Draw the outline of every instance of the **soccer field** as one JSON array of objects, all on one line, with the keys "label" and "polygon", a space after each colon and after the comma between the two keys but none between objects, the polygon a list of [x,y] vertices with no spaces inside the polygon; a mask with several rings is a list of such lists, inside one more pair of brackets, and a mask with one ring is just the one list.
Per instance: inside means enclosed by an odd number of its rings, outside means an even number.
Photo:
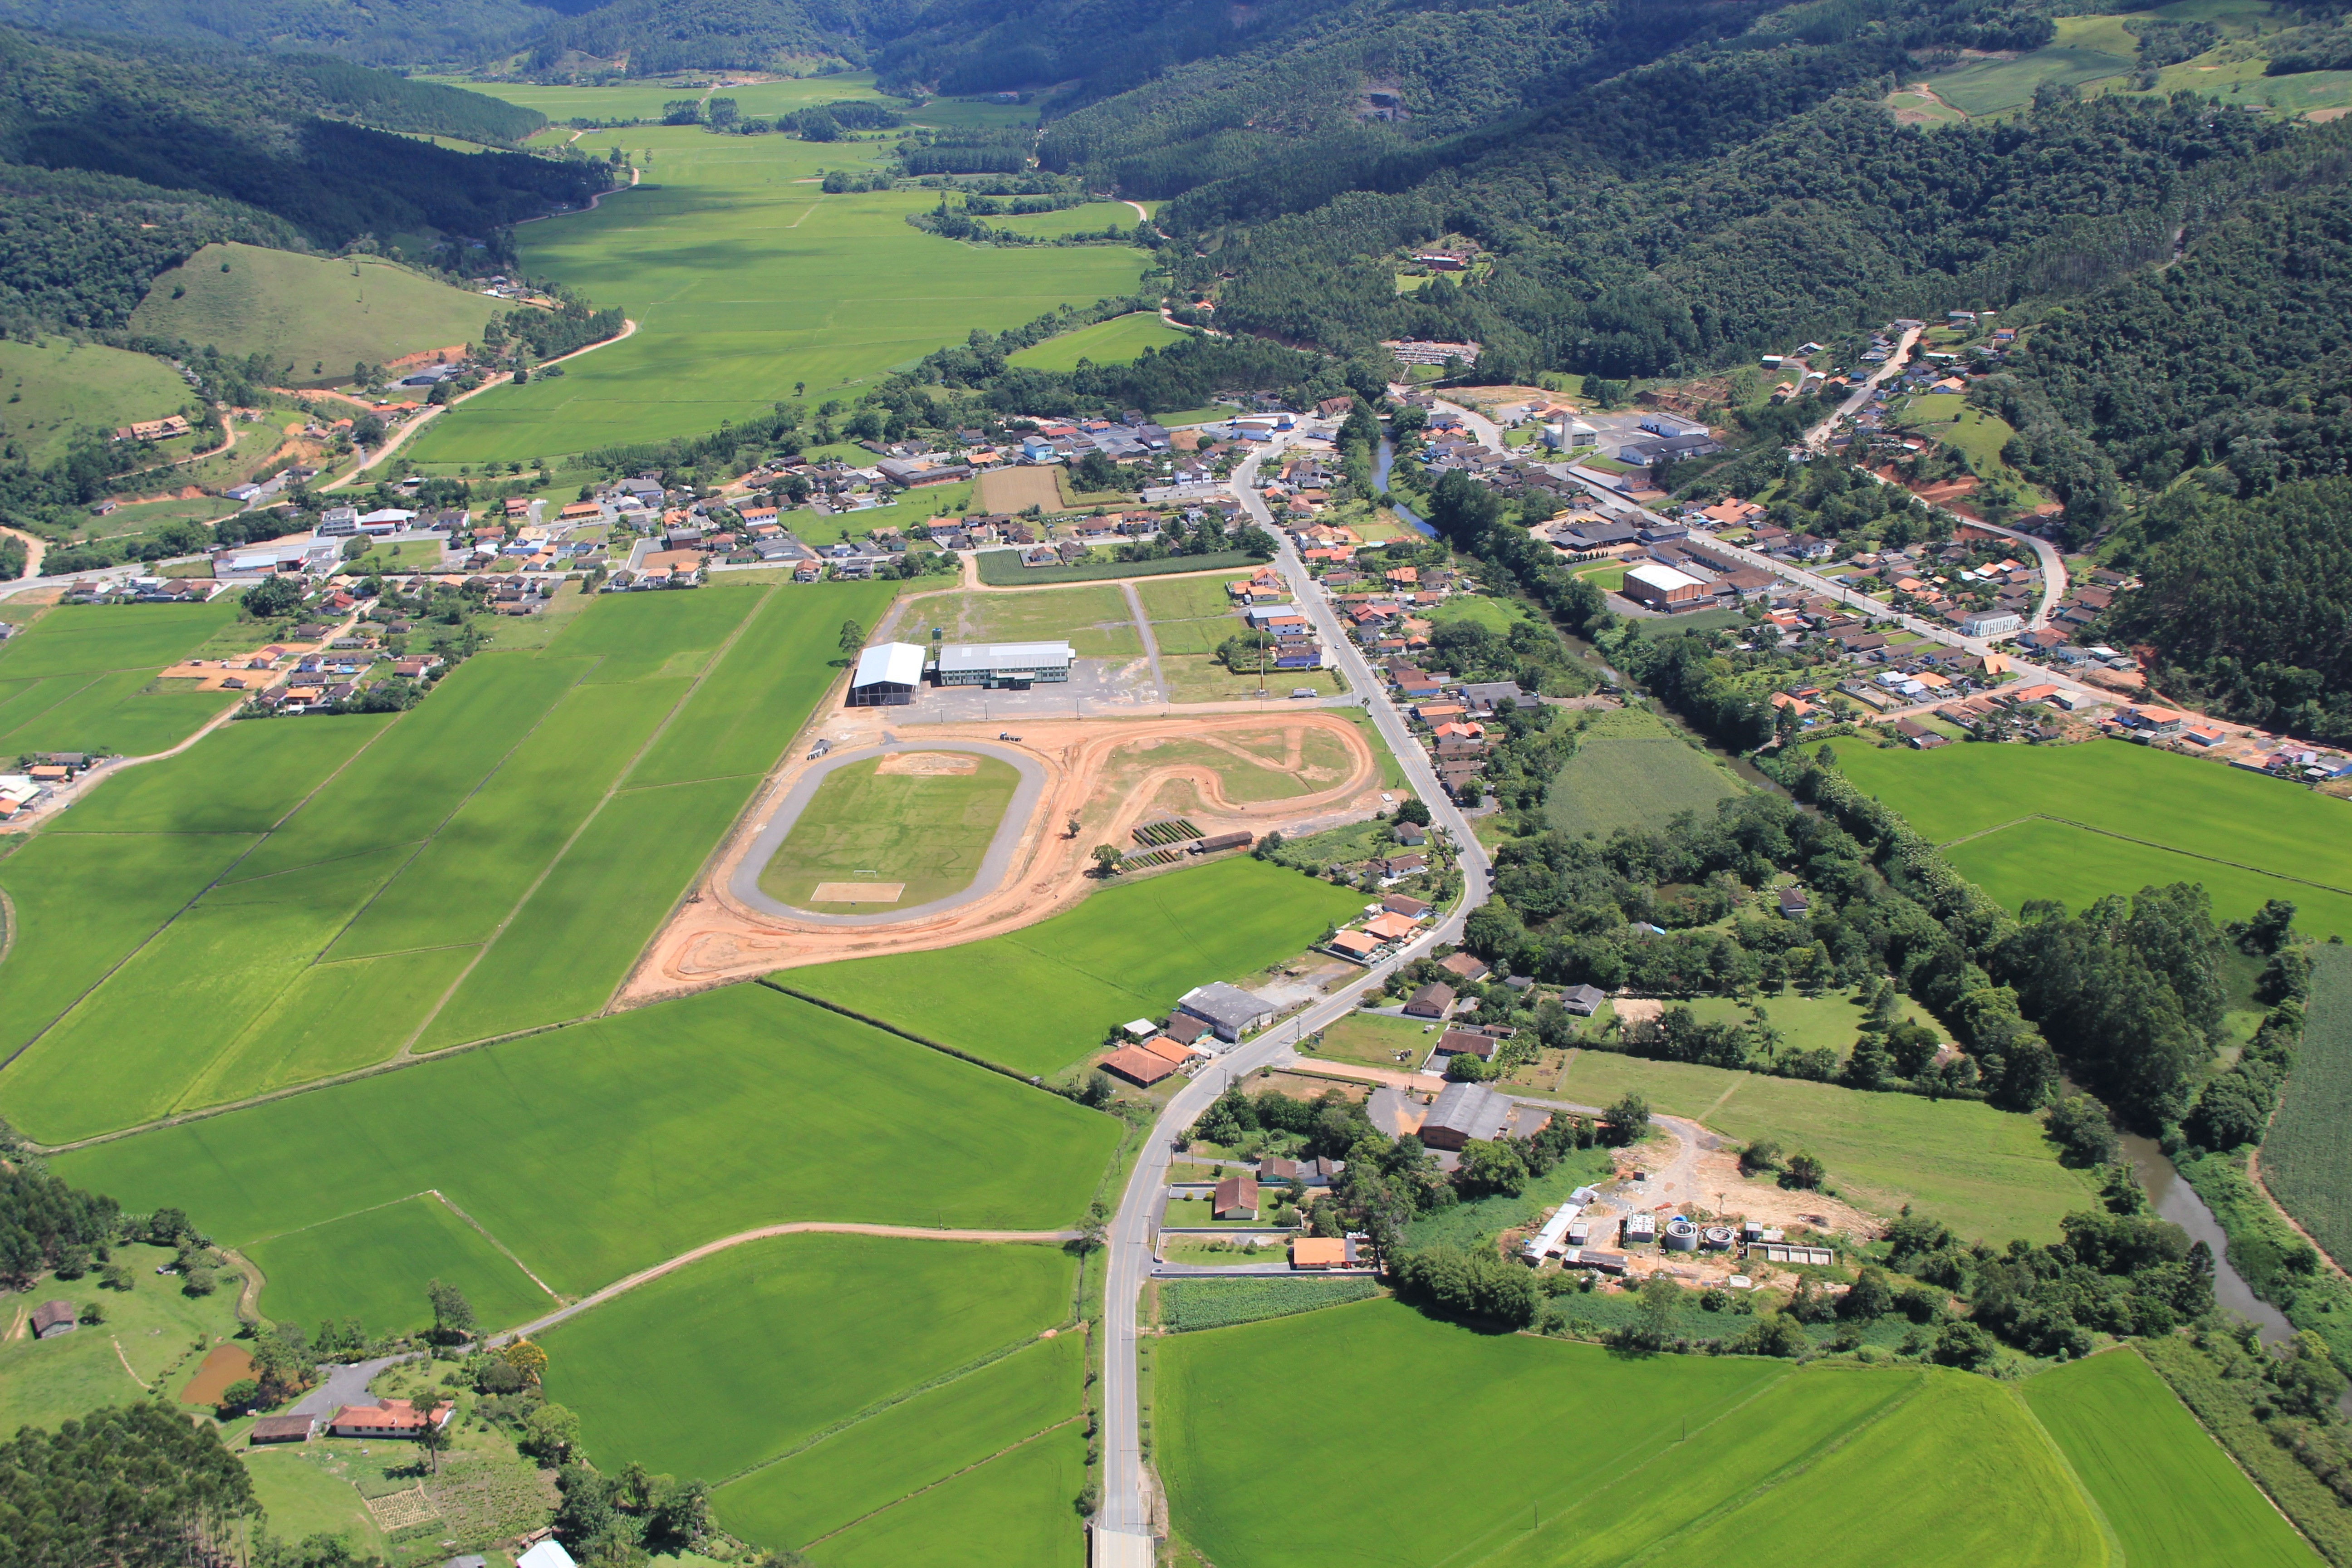
[{"label": "soccer field", "polygon": [[639,187],[606,196],[598,207],[519,227],[525,268],[579,289],[600,304],[622,307],[640,326],[634,335],[568,363],[562,375],[496,389],[447,412],[411,445],[420,463],[508,461],[701,433],[762,415],[780,398],[824,399],[980,330],[1003,331],[1057,308],[1132,292],[1146,263],[1141,250],[1118,246],[1022,248],[960,245],[910,227],[905,216],[936,205],[937,193],[916,190],[825,195],[818,184],[821,170],[861,170],[890,157],[887,143],[809,142],[781,136],[718,136],[696,128],[636,126],[587,141],[627,147],[644,172]]},{"label": "soccer field", "polygon": [[1234,981],[1299,953],[1319,939],[1328,924],[1361,910],[1362,895],[1255,859],[1240,858],[1095,893],[1076,909],[1011,935],[948,949],[866,959],[780,972],[771,984],[831,1002],[1026,1075],[1056,1072],[1097,1047],[1109,1027],[1141,1016],[1162,1016],[1185,991],[1214,980]]},{"label": "soccer field", "polygon": [[[1158,1451],[1176,1532],[1221,1567],[1422,1568],[1435,1563],[1564,1568],[1639,1562],[1923,1567],[1997,1562],[2008,1568],[2074,1568],[2108,1561],[2096,1520],[2022,1405],[1993,1380],[1931,1368],[1811,1367],[1742,1357],[1621,1357],[1599,1346],[1487,1334],[1430,1321],[1394,1302],[1374,1301],[1170,1338],[1157,1346]],[[1440,1473],[1408,1485],[1430,1462],[1426,1425],[1396,1417],[1399,1388],[1442,1392],[1447,1436]],[[1301,1389],[1313,1389],[1320,1436],[1269,1464],[1255,1436],[1282,1429]]]},{"label": "soccer field", "polygon": [[1003,761],[970,753],[943,753],[949,766],[969,763],[970,773],[908,771],[901,758],[880,758],[840,766],[824,778],[758,878],[761,889],[791,906],[824,912],[873,912],[876,900],[818,900],[817,890],[828,884],[898,885],[898,892],[880,904],[910,910],[971,887],[1019,782],[1019,772]]},{"label": "soccer field", "polygon": [[2056,898],[2076,910],[2096,897],[2177,880],[2204,881],[2220,920],[2246,918],[2266,897],[2286,898],[2309,912],[2301,924],[2316,934],[2352,933],[2352,805],[2269,778],[2126,742],[2102,741],[2067,746],[1954,745],[1929,752],[1841,746],[1834,749],[1840,769],[1864,793],[1877,796],[1948,850],[1955,863],[2013,909],[2026,898]]},{"label": "soccer field", "polygon": [[[0,1110],[33,1136],[59,1142],[362,1068],[412,1047],[427,1050],[591,1015],[602,1006],[834,677],[834,640],[844,614],[869,621],[888,600],[888,584],[834,589],[730,586],[677,595],[599,596],[541,653],[482,653],[457,668],[416,708],[396,718],[318,718],[234,723],[183,754],[110,780],[0,872],[26,928],[0,978],[0,1046],[26,1047],[0,1072]],[[93,909],[76,900],[73,877],[128,884],[121,907]]]},{"label": "soccer field", "polygon": [[[130,1213],[179,1205],[222,1245],[283,1252],[288,1238],[336,1222],[338,1247],[269,1279],[307,1311],[341,1317],[415,1300],[427,1278],[478,1268],[478,1254],[464,1234],[424,1226],[396,1205],[435,1191],[554,1290],[575,1297],[702,1243],[761,1226],[803,1220],[1021,1229],[1060,1228],[1079,1217],[1120,1135],[1114,1119],[766,988],[740,984],[59,1154],[51,1166],[72,1184],[113,1195]],[[362,1279],[334,1259],[362,1254],[385,1260]],[[377,1239],[392,1234],[417,1238],[400,1249]]]}]

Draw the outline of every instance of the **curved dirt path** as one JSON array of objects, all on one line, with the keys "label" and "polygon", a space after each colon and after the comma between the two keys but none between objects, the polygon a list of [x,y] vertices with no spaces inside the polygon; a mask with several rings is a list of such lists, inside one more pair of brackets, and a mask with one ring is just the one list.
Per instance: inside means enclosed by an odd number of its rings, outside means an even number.
[{"label": "curved dirt path", "polygon": [[1079,1231],[956,1230],[855,1223],[796,1222],[754,1228],[707,1243],[629,1276],[569,1305],[518,1327],[488,1336],[483,1342],[493,1347],[541,1331],[703,1258],[755,1241],[793,1234],[824,1233],[985,1244],[1066,1242],[1079,1238]]},{"label": "curved dirt path", "polygon": [[26,569],[19,575],[25,579],[37,578],[41,574],[39,570],[48,548],[47,542],[27,531],[0,526],[0,536],[14,538],[24,543],[26,549]]},{"label": "curved dirt path", "polygon": [[[1100,884],[1089,872],[1092,846],[1124,842],[1166,784],[1178,779],[1194,785],[1202,803],[1194,815],[1206,833],[1276,827],[1378,793],[1381,774],[1370,743],[1359,727],[1332,710],[1213,712],[1197,710],[1135,719],[1021,721],[1020,741],[1002,742],[1033,756],[1046,770],[1047,786],[1023,831],[1009,873],[994,889],[957,909],[852,930],[776,917],[743,905],[728,889],[761,830],[811,763],[800,740],[737,827],[702,881],[648,948],[614,1003],[615,1011],[782,969],[857,956],[931,950],[1008,933],[1066,910]],[[1234,802],[1216,770],[1197,763],[1171,763],[1118,782],[1121,797],[1104,814],[1105,778],[1116,753],[1144,742],[1201,741],[1273,772],[1290,772],[1274,760],[1222,742],[1221,731],[1295,730],[1294,756],[1309,727],[1328,733],[1347,753],[1347,777],[1319,789],[1277,800]],[[926,724],[899,732],[889,726],[907,723],[905,710],[829,710],[821,720],[839,750],[856,750],[901,737],[941,743],[1002,740],[1004,732],[983,723]],[[1074,814],[1085,824],[1076,838],[1063,837],[1063,824]]]}]

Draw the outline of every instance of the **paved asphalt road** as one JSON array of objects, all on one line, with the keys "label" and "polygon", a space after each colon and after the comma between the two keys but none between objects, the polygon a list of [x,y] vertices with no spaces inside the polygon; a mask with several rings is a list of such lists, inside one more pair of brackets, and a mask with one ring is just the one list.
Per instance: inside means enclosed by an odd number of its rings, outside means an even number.
[{"label": "paved asphalt road", "polygon": [[[1438,826],[1448,833],[1459,854],[1465,893],[1456,910],[1385,963],[1263,1036],[1234,1048],[1207,1067],[1171,1101],[1148,1139],[1108,1231],[1108,1323],[1104,1407],[1107,1433],[1106,1494],[1096,1527],[1097,1537],[1146,1538],[1152,1529],[1152,1510],[1139,1445],[1136,1321],[1143,1279],[1152,1269],[1153,1231],[1177,1139],[1230,1083],[1288,1056],[1294,1043],[1355,1011],[1358,993],[1381,983],[1392,966],[1425,955],[1436,943],[1459,938],[1465,912],[1486,901],[1490,887],[1490,863],[1467,823],[1439,786],[1428,757],[1386,695],[1383,684],[1343,629],[1286,535],[1274,526],[1270,512],[1252,484],[1261,460],[1280,451],[1279,442],[1241,468],[1232,488],[1254,519],[1282,542],[1277,563],[1378,728]],[[1134,1542],[1100,1541],[1096,1562],[1133,1559]]]}]

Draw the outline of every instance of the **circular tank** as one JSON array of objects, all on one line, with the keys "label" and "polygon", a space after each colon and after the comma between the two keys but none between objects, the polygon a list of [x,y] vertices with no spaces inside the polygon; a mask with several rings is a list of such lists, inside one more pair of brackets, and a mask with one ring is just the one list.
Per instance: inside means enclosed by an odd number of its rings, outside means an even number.
[{"label": "circular tank", "polygon": [[1686,1218],[1676,1216],[1668,1220],[1664,1228],[1663,1243],[1667,1250],[1681,1252],[1688,1252],[1696,1250],[1699,1237],[1697,1228]]}]

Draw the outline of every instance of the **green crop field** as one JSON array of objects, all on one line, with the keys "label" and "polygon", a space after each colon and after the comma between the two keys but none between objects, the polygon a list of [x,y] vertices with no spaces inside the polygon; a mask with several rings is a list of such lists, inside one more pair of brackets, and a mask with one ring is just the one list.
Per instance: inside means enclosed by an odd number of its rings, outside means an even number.
[{"label": "green crop field", "polygon": [[[1122,201],[1096,201],[1054,212],[1008,216],[986,219],[991,226],[1036,237],[1050,238],[1083,234],[1101,234],[1107,226],[1117,225],[1122,231],[1131,229],[1138,220],[1135,211]],[[1141,317],[1160,325],[1156,312],[1137,312],[1116,320],[1131,322]],[[1117,362],[1097,359],[1097,363]],[[1150,340],[1156,345],[1160,339]]]},{"label": "green crop field", "polygon": [[[189,407],[194,394],[164,361],[142,353],[67,340],[26,343],[12,340],[0,342],[0,438],[22,447],[25,458],[36,468],[45,467],[63,456],[79,430],[92,426],[110,433],[118,426],[163,418]],[[173,457],[194,448],[192,440],[170,443]]]},{"label": "green crop field", "polygon": [[207,245],[180,266],[160,274],[131,317],[132,330],[216,347],[237,357],[262,354],[294,385],[340,385],[350,382],[355,363],[380,364],[411,354],[478,342],[484,323],[515,305],[449,285],[380,258],[314,257],[231,242]]},{"label": "green crop field", "polygon": [[[2352,933],[2352,805],[2282,782],[2127,742],[2099,742],[2063,747],[1960,745],[1927,752],[1836,747],[1839,766],[1858,787],[1906,816],[1920,832],[1946,846],[1964,871],[1986,873],[1989,889],[2012,905],[2027,897],[2054,897],[2077,909],[2095,897],[2176,880],[2207,881],[2219,920],[2245,918],[2266,897],[2291,899],[2313,911],[2305,929]],[[2059,823],[2089,831],[2072,836],[2050,830]],[[2021,833],[2015,850],[2000,842]]]},{"label": "green crop field", "polygon": [[[131,1212],[181,1205],[219,1243],[242,1248],[437,1190],[556,1291],[577,1296],[698,1244],[754,1226],[802,1219],[991,1228],[1056,1228],[1078,1217],[1120,1135],[1115,1120],[766,988],[737,985],[56,1155],[52,1168],[74,1184],[112,1194]],[[354,1314],[386,1290],[410,1300],[442,1259],[393,1265],[386,1279],[288,1273],[270,1281],[322,1314]]]},{"label": "green crop field", "polygon": [[774,1463],[763,1465],[722,1488],[713,1499],[718,1515],[732,1532],[769,1547],[791,1551],[890,1507],[911,1494],[1072,1419],[1077,1409],[1087,1340],[1073,1331],[1040,1342],[875,1413]]},{"label": "green crop field", "polygon": [[236,616],[234,603],[216,601],[202,605],[59,606],[39,614],[27,627],[0,645],[0,757],[35,751],[78,751],[146,755],[170,748],[234,700],[233,694],[146,690],[157,671],[182,658]]},{"label": "green crop field", "polygon": [[[443,680],[427,701],[396,719],[330,718],[234,723],[183,754],[110,780],[61,822],[80,847],[16,857],[0,880],[25,907],[26,939],[0,986],[0,1039],[38,1041],[0,1072],[0,1107],[50,1142],[130,1126],[173,1110],[219,1104],[386,1059],[413,1039],[426,1050],[589,1016],[601,1009],[832,679],[841,613],[877,613],[889,585],[860,584],[850,594],[736,585],[688,595],[598,597],[539,653],[478,654]],[[120,856],[137,877],[178,856],[222,881],[209,889],[172,874],[127,900],[119,946],[72,954],[34,976],[54,917],[85,942],[105,918],[81,907],[59,914],[48,866],[100,867]],[[47,619],[10,651],[37,654]],[[649,781],[630,771],[641,754],[660,766]]]},{"label": "green crop field", "polygon": [[839,767],[826,776],[758,878],[761,889],[790,906],[831,912],[873,912],[875,903],[816,900],[818,885],[827,882],[898,883],[902,889],[892,904],[910,909],[961,891],[973,883],[1021,778],[1013,765],[994,758],[975,756],[971,774],[880,773],[883,758]]},{"label": "green crop field", "polygon": [[2055,1238],[2063,1216],[2090,1202],[2092,1190],[2080,1175],[2060,1165],[2036,1119],[1971,1101],[1939,1101],[1684,1064],[1654,1062],[1588,1048],[1577,1054],[1558,1091],[1573,1103],[1607,1105],[1630,1089],[1645,1095],[1654,1111],[1693,1118],[1740,1142],[1769,1138],[1788,1151],[1808,1150],[1824,1162],[1838,1194],[1863,1207],[1892,1215],[1906,1202],[1969,1237],[2000,1245],[2018,1237],[2038,1242]]},{"label": "green crop field", "polygon": [[720,1480],[776,1457],[872,1407],[1024,1342],[1071,1317],[1076,1261],[1058,1246],[962,1244],[845,1235],[801,1234],[751,1242],[703,1259],[544,1331],[547,1394],[581,1415],[583,1447],[605,1469],[636,1460],[653,1470]]},{"label": "green crop field", "polygon": [[1740,781],[1702,751],[1687,743],[1652,713],[1631,709],[1596,715],[1579,749],[1555,778],[1545,797],[1545,817],[1549,826],[1570,834],[1591,833],[1603,839],[1622,828],[1638,831],[1662,826],[1685,809],[1710,815],[1718,802],[1743,792]]},{"label": "green crop field", "polygon": [[65,1299],[80,1307],[94,1301],[103,1305],[107,1323],[41,1342],[27,1336],[0,1342],[0,1428],[13,1434],[25,1426],[53,1429],[65,1420],[82,1418],[100,1406],[125,1405],[142,1397],[142,1383],[171,1403],[203,1357],[191,1349],[196,1336],[228,1338],[238,1331],[236,1287],[226,1284],[209,1297],[191,1298],[181,1292],[177,1278],[157,1276],[152,1269],[173,1259],[173,1250],[131,1243],[115,1245],[113,1257],[131,1270],[135,1285],[128,1293],[99,1289],[95,1273],[74,1282],[45,1279],[39,1285],[43,1299]]},{"label": "green crop field", "polygon": [[1086,1442],[1076,1426],[1064,1426],[856,1524],[836,1536],[813,1546],[811,1556],[823,1568],[963,1568],[971,1563],[1020,1563],[1025,1568],[1081,1568],[1087,1559],[1086,1537],[1071,1510],[1087,1478]]},{"label": "green crop field", "polygon": [[[1432,1321],[1392,1301],[1372,1301],[1166,1340],[1158,1350],[1159,1456],[1176,1532],[1223,1568],[1265,1565],[1583,1564],[1730,1560],[1849,1565],[2000,1563],[2012,1568],[2073,1568],[2106,1560],[2097,1521],[2024,1408],[1994,1381],[1931,1368],[1808,1367],[1738,1357],[1621,1358],[1598,1346],[1486,1334]],[[1427,1431],[1394,1418],[1399,1387],[1445,1391],[1447,1442],[1442,1485],[1398,1484],[1428,1458]],[[1270,1464],[1255,1435],[1279,1430],[1300,1389],[1314,1389],[1318,1441],[1287,1447]]]},{"label": "green crop field", "polygon": [[260,1309],[274,1320],[312,1325],[323,1318],[357,1317],[371,1335],[405,1333],[429,1328],[434,1319],[417,1278],[436,1278],[461,1289],[486,1332],[526,1321],[559,1305],[436,1194],[421,1194],[404,1201],[278,1237],[252,1247],[247,1254],[267,1280]]},{"label": "green crop field", "polygon": [[2238,1468],[2142,1358],[2127,1348],[2055,1368],[2018,1385],[2024,1402],[2053,1436],[2119,1539],[2132,1568],[2197,1568],[2222,1563],[2236,1568],[2315,1568],[2321,1559]]},{"label": "green crop field", "polygon": [[[713,89],[699,77],[696,86],[613,83],[549,86],[500,82],[479,82],[455,77],[423,78],[538,110],[560,126],[573,119],[598,121],[661,120],[667,102],[683,98],[733,97],[746,117],[772,116],[811,105],[845,100],[880,101],[893,110],[904,107],[898,100],[884,100],[875,88],[872,73],[846,73],[806,78],[791,78]],[[615,142],[633,149],[645,128],[622,125],[609,132],[594,132],[583,143],[599,150]]]},{"label": "green crop field", "polygon": [[1328,924],[1361,910],[1361,895],[1249,858],[1240,858],[1097,892],[1080,907],[1013,934],[948,949],[845,962],[782,972],[772,983],[846,1007],[1028,1075],[1057,1071],[1094,1047],[1108,1026],[1141,1016],[1162,1016],[1188,990],[1213,980],[1234,980],[1296,955],[1319,939]]},{"label": "green crop field", "polygon": [[1125,247],[1024,248],[960,246],[908,226],[905,216],[936,205],[936,194],[919,190],[824,195],[815,184],[821,169],[860,169],[890,157],[889,143],[821,143],[783,137],[720,137],[692,128],[638,127],[613,135],[636,156],[646,183],[585,210],[518,229],[524,267],[628,311],[638,331],[566,365],[564,375],[492,391],[444,416],[412,446],[419,463],[505,461],[698,433],[761,415],[803,383],[813,399],[909,362],[978,328],[995,331],[1027,321],[1055,307],[1131,291],[1145,265],[1142,252]]},{"label": "green crop field", "polygon": [[1061,639],[1069,641],[1076,657],[1130,658],[1141,654],[1141,640],[1121,589],[1103,584],[1016,594],[956,593],[929,597],[910,607],[917,641],[923,627],[938,626],[946,641],[985,642]]},{"label": "green crop field", "polygon": [[275,826],[387,726],[387,716],[308,716],[300,723],[259,721],[232,723],[203,744],[168,762],[132,768],[103,781],[52,825],[55,832],[123,834],[264,833]]},{"label": "green crop field", "polygon": [[[1055,337],[1008,356],[1008,363],[1047,372],[1074,372],[1082,361],[1100,366],[1131,363],[1143,350],[1163,348],[1192,335],[1165,322],[1156,312],[1137,311]],[[1066,214],[1046,215],[1057,220],[1071,219],[1086,209],[1073,209]],[[1120,204],[1103,204],[1122,214],[1126,210]],[[1041,221],[1022,218],[1013,224]],[[1066,226],[1055,232],[1068,232]]]},{"label": "green crop field", "polygon": [[976,554],[979,579],[985,585],[999,587],[1033,587],[1049,584],[1150,577],[1255,565],[1255,562],[1244,552],[1231,551],[1194,556],[1178,556],[1128,563],[1104,561],[1058,567],[1027,568],[1021,565],[1017,550],[982,550]]},{"label": "green crop field", "polygon": [[2077,44],[2070,36],[2082,31],[2079,24],[2115,23],[2115,17],[2062,17],[2057,40],[2051,45],[2013,59],[1981,59],[1925,79],[1942,99],[1973,118],[2021,109],[2032,101],[2036,89],[2045,82],[2075,86],[2130,73],[2134,58],[2108,52],[2098,45],[2108,41],[2103,33],[2095,33]]},{"label": "green crop field", "polygon": [[2262,1142],[2262,1174],[2268,1190],[2329,1256],[2340,1261],[2352,1257],[2352,948],[2325,943],[2313,947],[2313,985],[2302,1042],[2271,1126]]}]

